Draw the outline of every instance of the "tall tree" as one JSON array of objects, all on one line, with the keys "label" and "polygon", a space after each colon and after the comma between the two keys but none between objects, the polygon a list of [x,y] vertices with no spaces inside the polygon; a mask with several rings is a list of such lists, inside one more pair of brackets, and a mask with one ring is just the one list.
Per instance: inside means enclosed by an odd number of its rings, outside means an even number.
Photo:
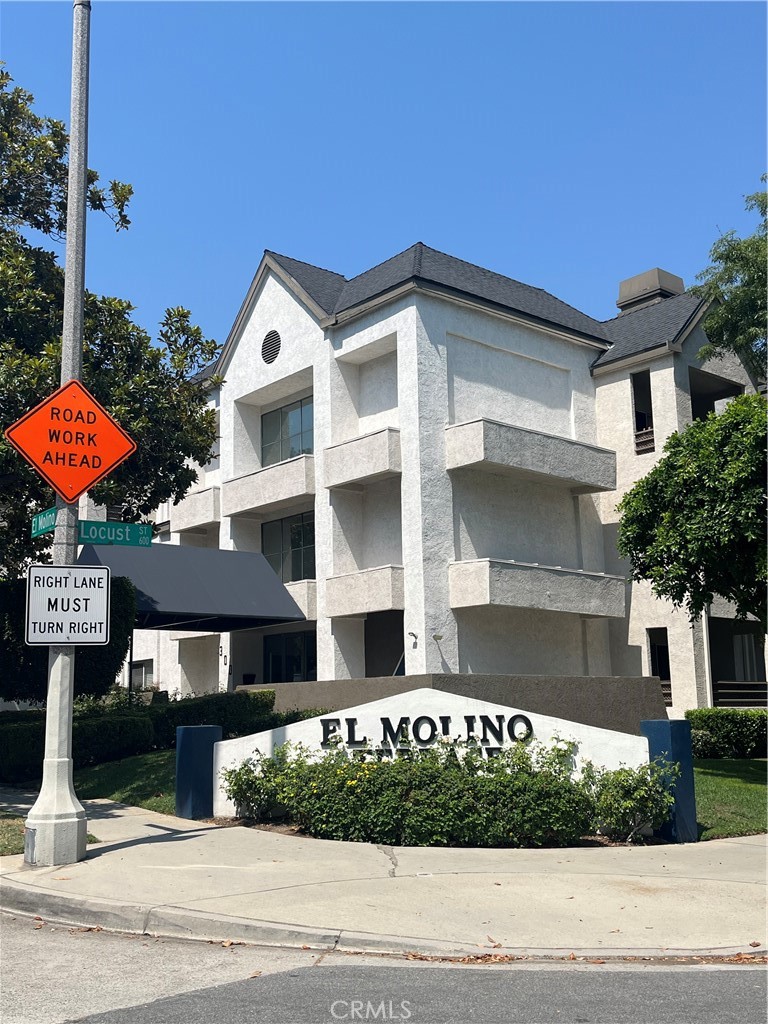
[{"label": "tall tree", "polygon": [[[132,318],[133,307],[127,300],[86,293],[83,347],[83,382],[136,441],[139,450],[90,493],[97,503],[123,506],[123,519],[137,522],[166,500],[180,501],[197,476],[190,463],[204,464],[210,459],[216,437],[215,412],[207,407],[210,381],[202,382],[195,377],[215,356],[219,347],[191,322],[189,311],[180,307],[167,309],[155,341]],[[0,428],[4,429],[59,385],[64,275],[53,251],[33,243],[36,234],[55,241],[63,237],[66,221],[67,157],[68,137],[63,123],[34,113],[32,94],[12,85],[10,74],[0,65]],[[30,538],[30,516],[54,503],[51,490],[0,435],[0,577],[17,577],[29,560],[45,560],[52,536]],[[89,170],[88,206],[111,217],[118,231],[129,226],[127,208],[133,189],[117,180],[102,188],[97,174]]]},{"label": "tall tree", "polygon": [[[696,277],[702,283],[691,290],[715,301],[705,321],[708,343],[700,352],[702,359],[730,352],[736,353],[755,378],[764,378],[766,371],[766,353],[768,277],[768,241],[767,230],[768,196],[763,189],[746,197],[746,210],[758,212],[759,223],[753,234],[740,239],[733,230],[725,233],[715,242],[710,251],[710,265]],[[763,175],[761,180],[764,184],[768,177]]]},{"label": "tall tree", "polygon": [[759,394],[734,398],[721,415],[712,414],[670,437],[658,464],[625,495],[618,507],[621,517],[618,539],[619,552],[631,562],[633,580],[648,580],[655,594],[686,608],[692,621],[698,619],[716,594],[735,604],[738,617],[755,616],[766,630],[766,399]]}]

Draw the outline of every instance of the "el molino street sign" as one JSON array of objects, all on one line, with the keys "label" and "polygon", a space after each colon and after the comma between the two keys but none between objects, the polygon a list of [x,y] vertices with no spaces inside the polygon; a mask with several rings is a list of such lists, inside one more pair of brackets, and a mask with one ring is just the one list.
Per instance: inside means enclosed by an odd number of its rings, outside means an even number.
[{"label": "el molino street sign", "polygon": [[6,430],[4,435],[10,443],[36,470],[66,503],[73,504],[85,493],[103,479],[136,450],[136,444],[78,380],[73,379],[66,383]]}]

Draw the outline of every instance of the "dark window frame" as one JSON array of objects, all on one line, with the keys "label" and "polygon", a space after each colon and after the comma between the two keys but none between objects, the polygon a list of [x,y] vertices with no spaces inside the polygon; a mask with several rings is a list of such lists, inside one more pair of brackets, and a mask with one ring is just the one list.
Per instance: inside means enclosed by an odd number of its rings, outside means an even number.
[{"label": "dark window frame", "polygon": [[303,580],[316,578],[314,523],[314,511],[308,511],[262,523],[261,530],[262,553],[283,583],[296,582]]},{"label": "dark window frame", "polygon": [[281,463],[305,454],[314,454],[314,423],[313,394],[261,414],[261,464],[263,468]]},{"label": "dark window frame", "polygon": [[[264,638],[263,659],[263,680],[265,684],[275,684],[283,682],[310,681],[317,679],[317,658],[316,631],[311,630],[274,634],[266,634]],[[291,678],[287,678],[290,658],[299,671],[290,673]],[[280,664],[277,671],[273,672],[276,663],[273,659],[280,659]],[[289,649],[292,645],[295,649],[292,654]],[[280,675],[284,678],[274,678]]]}]

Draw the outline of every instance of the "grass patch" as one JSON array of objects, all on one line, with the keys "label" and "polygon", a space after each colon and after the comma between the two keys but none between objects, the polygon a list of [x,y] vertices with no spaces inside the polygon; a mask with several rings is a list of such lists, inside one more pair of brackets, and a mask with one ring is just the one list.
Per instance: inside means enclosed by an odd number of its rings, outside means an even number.
[{"label": "grass patch", "polygon": [[81,769],[74,772],[74,784],[77,795],[80,799],[108,799],[162,813],[173,815],[175,811],[175,749],[152,752]]},{"label": "grass patch", "polygon": [[761,759],[708,759],[694,761],[695,788],[700,839],[705,840],[759,834],[768,831],[766,804],[766,761]]}]

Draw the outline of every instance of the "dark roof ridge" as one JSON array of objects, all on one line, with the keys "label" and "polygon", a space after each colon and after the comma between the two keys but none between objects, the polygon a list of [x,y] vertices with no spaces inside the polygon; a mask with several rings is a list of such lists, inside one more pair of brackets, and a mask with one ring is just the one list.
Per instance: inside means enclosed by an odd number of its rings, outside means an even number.
[{"label": "dark roof ridge", "polygon": [[[417,243],[427,250],[438,254],[465,265],[506,279],[529,289],[539,291],[557,298],[552,293],[541,287],[528,284],[528,283],[491,269],[474,263],[433,248],[422,243]],[[557,299],[565,305],[570,305],[562,300]],[[570,308],[575,309],[577,312],[584,313],[572,306]]]},{"label": "dark roof ridge", "polygon": [[[697,293],[691,289],[684,291],[684,292],[662,298],[661,302],[651,303],[622,312],[611,318],[598,322],[604,324],[610,324],[620,320],[625,320],[634,314],[646,311],[654,306],[658,306],[671,300],[691,297],[696,295]],[[704,297],[700,297],[702,303],[707,301]]]},{"label": "dark roof ridge", "polygon": [[351,278],[346,279],[347,283],[352,283],[375,270],[417,248],[419,246],[424,246],[424,243],[418,242],[410,245],[404,249],[373,266],[368,268]]},{"label": "dark roof ridge", "polygon": [[561,304],[593,321],[595,323],[600,324],[601,322],[582,310],[566,302],[550,291],[542,287],[529,284],[516,278],[511,277],[498,271],[472,263],[459,257],[437,250],[422,243],[416,243],[422,245],[424,249],[437,253],[450,259],[486,273],[490,273],[528,289],[539,292],[556,299]]},{"label": "dark roof ridge", "polygon": [[283,259],[289,260],[296,263],[334,275],[345,281],[348,279],[337,271],[336,271],[307,262],[288,255],[279,253],[273,250],[265,249],[263,254]]}]

